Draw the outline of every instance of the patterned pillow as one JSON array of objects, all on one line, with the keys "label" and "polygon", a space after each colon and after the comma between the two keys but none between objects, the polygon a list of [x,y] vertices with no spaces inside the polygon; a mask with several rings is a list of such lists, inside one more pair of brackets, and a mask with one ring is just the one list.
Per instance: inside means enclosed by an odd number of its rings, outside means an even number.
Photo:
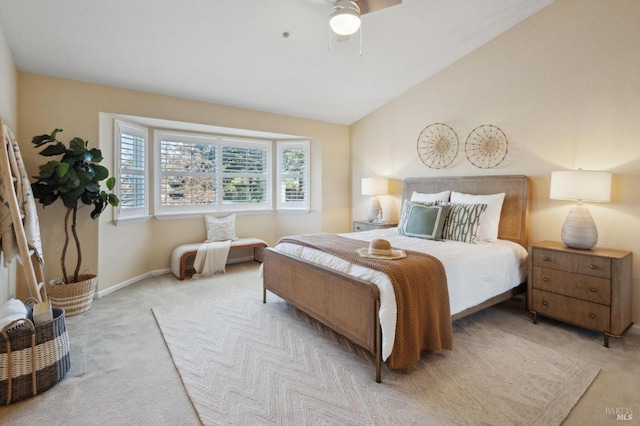
[{"label": "patterned pillow", "polygon": [[409,201],[405,201],[400,221],[398,227],[399,234],[414,237],[435,240],[441,240],[443,228],[447,217],[451,209],[451,205],[426,205],[422,203]]},{"label": "patterned pillow", "polygon": [[222,218],[218,218],[208,215],[205,216],[205,220],[207,232],[207,238],[205,242],[225,241],[230,240],[236,240],[235,231],[235,213]]},{"label": "patterned pillow", "polygon": [[485,204],[466,204],[450,203],[451,209],[444,227],[442,238],[445,239],[471,243],[475,242],[477,233],[480,223],[480,218],[488,206]]},{"label": "patterned pillow", "polygon": [[451,202],[463,204],[486,204],[487,208],[482,216],[480,225],[477,234],[477,241],[497,241],[502,207],[506,193],[502,193],[483,195],[477,195],[461,193],[453,191],[451,194]]}]

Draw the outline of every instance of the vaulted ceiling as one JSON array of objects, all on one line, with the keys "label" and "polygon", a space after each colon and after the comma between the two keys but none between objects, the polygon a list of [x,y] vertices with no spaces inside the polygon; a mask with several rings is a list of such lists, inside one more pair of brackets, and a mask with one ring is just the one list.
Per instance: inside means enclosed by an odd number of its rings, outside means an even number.
[{"label": "vaulted ceiling", "polygon": [[542,9],[555,0],[404,0],[402,4],[364,15],[361,33],[341,42],[331,36],[327,21],[333,5],[327,0],[54,0],[0,0],[0,22],[18,70],[22,71],[244,108],[343,124],[355,122]]}]

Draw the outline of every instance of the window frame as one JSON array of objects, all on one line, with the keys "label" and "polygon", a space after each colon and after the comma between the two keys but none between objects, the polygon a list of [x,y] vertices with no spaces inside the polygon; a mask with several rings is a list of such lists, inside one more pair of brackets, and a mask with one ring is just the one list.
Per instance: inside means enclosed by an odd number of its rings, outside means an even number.
[{"label": "window frame", "polygon": [[[277,158],[276,193],[276,208],[278,212],[307,213],[310,211],[310,179],[311,147],[310,140],[281,140],[277,142]],[[289,149],[303,149],[305,158],[304,171],[297,176],[302,177],[305,186],[304,193],[304,199],[301,201],[289,201],[284,200],[285,196],[283,189],[283,182],[286,177],[292,176],[284,173],[282,165],[283,156],[283,152]]]},{"label": "window frame", "polygon": [[[134,221],[145,220],[150,217],[150,197],[149,174],[149,128],[134,124],[130,122],[118,119],[114,119],[114,153],[115,171],[114,176],[116,180],[115,194],[122,200],[122,176],[126,174],[141,175],[143,178],[143,206],[139,207],[125,208],[121,202],[115,210],[115,216],[114,220],[116,224],[126,221]],[[142,139],[144,145],[143,152],[142,171],[138,168],[123,168],[121,163],[122,159],[122,133],[129,133],[133,136]]]},{"label": "window frame", "polygon": [[[224,136],[183,131],[166,130],[156,129],[154,133],[154,170],[156,170],[153,187],[154,197],[154,216],[160,219],[174,217],[221,213],[256,213],[272,211],[272,188],[273,177],[271,165],[273,141],[268,141],[257,139]],[[178,142],[182,140],[188,143],[204,143],[216,146],[216,165],[215,170],[212,174],[215,180],[214,184],[218,195],[213,203],[204,205],[162,206],[162,178],[164,174],[161,167],[162,155],[161,143],[167,136]],[[222,151],[224,146],[244,147],[265,149],[266,154],[263,172],[251,176],[264,176],[265,180],[266,201],[259,203],[230,203],[224,201],[223,190],[223,179],[234,174],[223,172]]]}]

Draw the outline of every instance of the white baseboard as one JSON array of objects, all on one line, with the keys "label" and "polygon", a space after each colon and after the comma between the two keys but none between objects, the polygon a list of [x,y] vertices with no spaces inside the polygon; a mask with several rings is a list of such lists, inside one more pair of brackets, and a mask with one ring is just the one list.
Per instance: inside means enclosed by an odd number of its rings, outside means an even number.
[{"label": "white baseboard", "polygon": [[148,272],[115,285],[103,290],[97,292],[95,297],[100,298],[133,284],[140,281],[151,277],[165,274],[171,272],[170,268]]},{"label": "white baseboard", "polygon": [[[165,269],[151,271],[132,278],[121,283],[115,285],[103,290],[96,292],[95,297],[100,298],[108,295],[118,290],[122,289],[142,280],[156,276],[165,274],[173,272],[169,267]],[[248,256],[250,257],[245,257],[230,259],[226,264],[240,263],[254,260],[254,256]]]}]

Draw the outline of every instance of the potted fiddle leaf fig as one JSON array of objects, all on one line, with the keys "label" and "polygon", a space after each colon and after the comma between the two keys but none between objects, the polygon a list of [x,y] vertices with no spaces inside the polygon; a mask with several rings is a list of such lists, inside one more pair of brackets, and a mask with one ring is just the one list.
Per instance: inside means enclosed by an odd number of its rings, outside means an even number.
[{"label": "potted fiddle leaf fig", "polygon": [[[33,137],[32,142],[37,148],[47,145],[39,154],[46,157],[59,157],[39,166],[39,173],[32,187],[34,197],[45,207],[60,199],[66,208],[64,223],[65,238],[60,259],[62,274],[62,278],[55,279],[46,285],[48,296],[54,306],[65,309],[68,316],[78,314],[90,309],[97,281],[96,275],[91,274],[80,274],[82,259],[82,252],[77,229],[77,221],[78,213],[81,208],[92,208],[90,216],[95,221],[109,205],[116,207],[119,203],[119,199],[112,191],[115,185],[115,178],[110,176],[107,168],[99,164],[103,160],[101,150],[96,148],[89,148],[89,142],[77,137],[70,140],[67,146],[56,138],[61,129],[56,129],[50,134],[45,134]],[[71,238],[76,249],[77,259],[73,274],[67,274],[66,258]],[[106,191],[100,187],[104,180],[106,185]]]}]

